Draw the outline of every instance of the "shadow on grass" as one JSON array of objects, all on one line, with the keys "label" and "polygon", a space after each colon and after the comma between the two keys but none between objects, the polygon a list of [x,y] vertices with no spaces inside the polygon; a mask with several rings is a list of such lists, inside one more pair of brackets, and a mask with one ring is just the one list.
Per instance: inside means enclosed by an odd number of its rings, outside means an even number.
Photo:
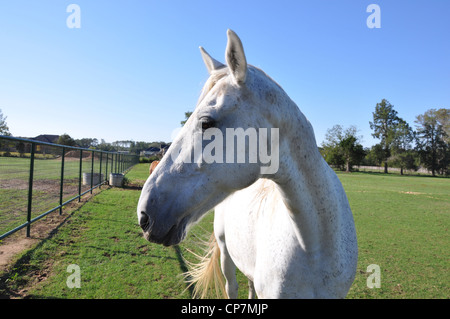
[{"label": "shadow on grass", "polygon": [[45,243],[56,235],[61,227],[67,223],[68,221],[79,208],[72,212],[53,229],[52,229],[47,237],[39,241],[39,243],[32,248],[28,250],[13,264],[9,266],[8,270],[1,274],[0,279],[0,299],[25,298],[23,299],[32,298],[32,296],[27,296],[24,291],[25,287],[35,280],[47,276],[47,274],[42,272],[41,265],[33,265],[31,262],[34,256],[34,252],[40,249]]},{"label": "shadow on grass", "polygon": [[[36,297],[31,294],[27,294],[27,290],[32,287],[35,283],[44,279],[49,275],[51,267],[51,258],[45,253],[37,257],[35,253],[40,250],[42,246],[52,239],[58,234],[62,227],[68,223],[70,219],[81,207],[79,207],[71,212],[53,229],[49,233],[47,237],[43,238],[34,246],[30,249],[26,251],[15,262],[8,266],[7,270],[0,275],[0,299],[32,299]],[[176,260],[182,273],[188,272],[188,268],[182,254],[182,249],[177,245],[173,247],[176,257],[163,257]],[[91,246],[91,248],[99,251],[101,255],[105,256],[117,254],[130,254],[130,251],[116,251],[112,252],[103,247],[95,246]],[[192,298],[194,288],[185,282],[186,289]],[[54,299],[57,297],[48,296],[44,299]],[[163,258],[160,256],[152,255],[153,258]],[[43,298],[41,295],[39,298]]]},{"label": "shadow on grass", "polygon": [[[176,245],[172,247],[174,248],[179,264],[180,268],[180,270],[183,272],[181,273],[185,273],[189,270],[182,255],[182,253],[180,247],[177,245]],[[186,285],[192,299],[194,287],[192,285],[188,285],[186,282]]]},{"label": "shadow on grass", "polygon": [[134,190],[141,191],[143,187],[142,185],[136,184],[126,184],[128,185],[124,185],[123,188],[129,190]]}]

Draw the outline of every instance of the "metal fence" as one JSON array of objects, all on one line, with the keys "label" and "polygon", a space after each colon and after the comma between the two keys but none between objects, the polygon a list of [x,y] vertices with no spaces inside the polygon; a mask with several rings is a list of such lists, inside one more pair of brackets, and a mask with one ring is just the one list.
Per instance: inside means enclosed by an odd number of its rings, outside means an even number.
[{"label": "metal fence", "polygon": [[29,237],[31,224],[36,221],[53,212],[57,211],[61,214],[64,206],[75,200],[80,201],[82,196],[96,188],[108,182],[109,174],[123,173],[138,162],[139,156],[113,152],[108,152],[60,145],[6,136],[0,136],[0,240],[26,227],[27,238]]},{"label": "metal fence", "polygon": [[[379,171],[384,171],[384,167],[382,166],[365,166],[359,165],[361,166],[354,166],[360,171],[374,171],[372,170]],[[404,169],[403,172],[408,174],[415,173],[427,174],[431,174],[431,172],[425,168],[421,167],[416,170],[410,170]],[[388,167],[388,172],[400,172],[401,170],[400,168]]]}]

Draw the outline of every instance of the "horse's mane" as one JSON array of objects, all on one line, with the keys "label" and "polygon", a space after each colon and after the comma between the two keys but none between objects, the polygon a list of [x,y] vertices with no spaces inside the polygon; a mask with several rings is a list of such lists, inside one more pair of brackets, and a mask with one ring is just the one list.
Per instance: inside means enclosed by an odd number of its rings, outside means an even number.
[{"label": "horse's mane", "polygon": [[229,74],[228,69],[226,68],[222,68],[212,73],[204,85],[197,104],[198,106],[200,103],[204,98],[220,80]]},{"label": "horse's mane", "polygon": [[257,211],[266,210],[264,211],[274,212],[281,199],[281,194],[277,188],[275,183],[271,180],[262,178],[255,183],[257,183],[254,196],[252,203],[255,207],[258,207]]}]

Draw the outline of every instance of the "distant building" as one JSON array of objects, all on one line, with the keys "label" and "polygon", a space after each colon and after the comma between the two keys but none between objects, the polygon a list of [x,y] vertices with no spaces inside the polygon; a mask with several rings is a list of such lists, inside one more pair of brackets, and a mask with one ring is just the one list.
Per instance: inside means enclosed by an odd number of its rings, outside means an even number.
[{"label": "distant building", "polygon": [[44,135],[40,135],[36,137],[30,139],[41,142],[50,143],[56,144],[59,138],[59,135],[50,135],[46,134]]},{"label": "distant building", "polygon": [[140,152],[140,156],[150,157],[158,154],[161,150],[160,148],[154,147],[150,147]]}]

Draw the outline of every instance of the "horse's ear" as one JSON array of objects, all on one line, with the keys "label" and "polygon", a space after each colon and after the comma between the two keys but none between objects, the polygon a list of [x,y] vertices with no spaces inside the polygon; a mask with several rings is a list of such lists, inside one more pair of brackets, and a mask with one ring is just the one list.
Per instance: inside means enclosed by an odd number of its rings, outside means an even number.
[{"label": "horse's ear", "polygon": [[210,56],[204,48],[200,46],[200,49],[203,60],[208,70],[209,74],[210,74],[214,71],[219,69],[225,67],[225,65],[216,60]]},{"label": "horse's ear", "polygon": [[247,73],[247,64],[245,55],[241,40],[239,38],[233,30],[227,29],[228,42],[226,52],[226,60],[229,67],[234,77],[239,84],[243,84],[245,82]]}]

